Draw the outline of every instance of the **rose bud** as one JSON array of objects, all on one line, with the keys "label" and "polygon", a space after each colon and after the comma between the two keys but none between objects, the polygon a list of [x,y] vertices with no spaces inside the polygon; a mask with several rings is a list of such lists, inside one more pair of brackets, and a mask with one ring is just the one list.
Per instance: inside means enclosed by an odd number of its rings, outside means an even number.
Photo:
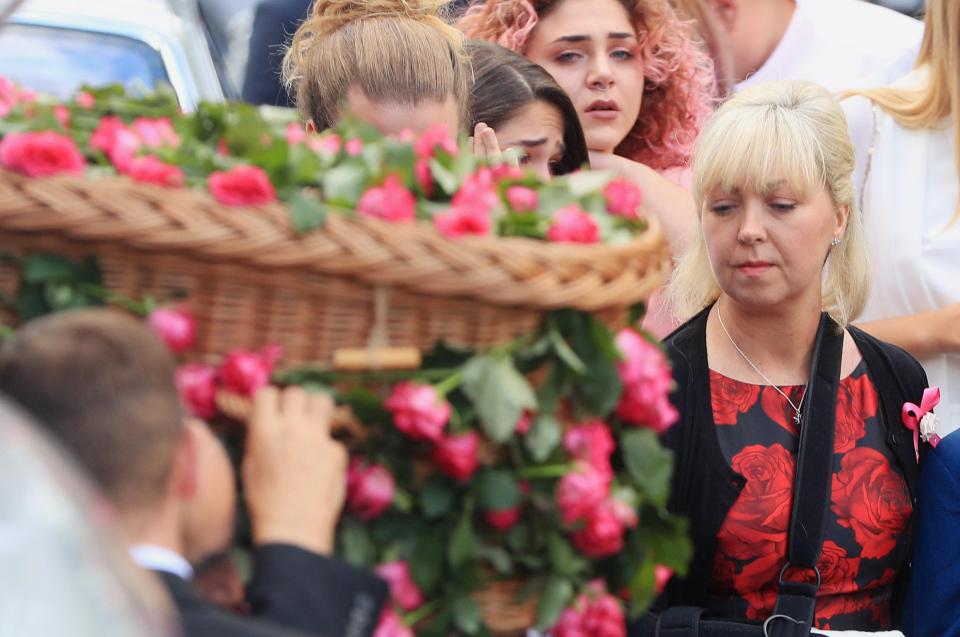
[{"label": "rose bud", "polygon": [[438,441],[432,455],[432,460],[440,472],[449,477],[463,482],[470,478],[479,466],[479,436],[474,430],[462,434],[446,437]]},{"label": "rose bud", "polygon": [[264,348],[259,352],[252,352],[245,350],[234,350],[227,355],[220,369],[220,378],[224,388],[233,393],[248,397],[252,397],[260,389],[269,384],[276,361],[279,357],[276,347],[269,346]]},{"label": "rose bud", "polygon": [[674,571],[670,568],[661,564],[657,564],[655,567],[655,594],[660,595],[671,578],[673,577]]},{"label": "rose bud", "polygon": [[349,466],[347,480],[347,500],[349,511],[362,520],[372,520],[380,515],[392,505],[396,489],[394,478],[386,468],[380,465],[367,463],[361,459],[355,458]]},{"label": "rose bud", "polygon": [[166,344],[169,349],[176,354],[181,354],[194,344],[196,329],[196,323],[191,313],[182,307],[163,307],[152,310],[147,319],[148,325]]},{"label": "rose bud", "polygon": [[451,407],[447,402],[439,397],[434,386],[405,382],[395,386],[392,393],[385,403],[385,407],[392,413],[395,427],[410,438],[436,441],[440,438],[451,414]]},{"label": "rose bud", "polygon": [[611,556],[622,550],[624,542],[624,528],[611,507],[604,504],[593,509],[587,518],[586,525],[582,529],[571,534],[571,539],[575,547],[585,555],[592,558],[601,558]]},{"label": "rose bud", "polygon": [[487,523],[493,528],[499,531],[504,532],[508,531],[518,522],[521,512],[519,507],[513,507],[508,509],[484,511],[484,516]]},{"label": "rose bud", "polygon": [[573,204],[557,210],[554,214],[552,222],[546,234],[546,238],[552,242],[579,243],[589,244],[598,242],[600,238],[599,228],[591,215],[582,210],[578,205]]},{"label": "rose bud", "polygon": [[639,215],[639,207],[642,201],[642,191],[632,182],[622,179],[614,179],[606,185],[603,191],[608,212],[612,215],[630,219],[637,219]]},{"label": "rose bud", "polygon": [[208,420],[214,417],[217,411],[215,400],[217,388],[217,371],[213,366],[196,363],[190,363],[177,367],[174,378],[182,403],[189,413],[198,418]]},{"label": "rose bud", "polygon": [[401,560],[383,563],[375,569],[375,573],[389,584],[391,599],[402,609],[408,611],[416,609],[423,604],[424,600],[423,594],[411,577],[408,562]]},{"label": "rose bud", "polygon": [[610,483],[609,478],[588,465],[580,465],[577,470],[568,473],[560,479],[557,486],[556,499],[564,523],[571,524],[586,517],[608,497]]},{"label": "rose bud", "polygon": [[414,633],[412,629],[404,624],[401,618],[393,609],[388,607],[384,609],[381,615],[380,620],[372,637],[414,637]]}]

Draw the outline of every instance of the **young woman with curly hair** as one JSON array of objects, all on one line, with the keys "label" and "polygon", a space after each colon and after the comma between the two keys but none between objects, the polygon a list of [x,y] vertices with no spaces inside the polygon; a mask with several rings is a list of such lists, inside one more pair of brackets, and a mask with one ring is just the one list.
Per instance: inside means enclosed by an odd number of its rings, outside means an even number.
[{"label": "young woman with curly hair", "polygon": [[470,8],[457,25],[469,38],[493,41],[520,53],[544,67],[571,96],[583,126],[593,168],[615,170],[637,183],[644,190],[646,211],[660,220],[672,245],[678,250],[692,230],[695,217],[692,198],[678,183],[684,183],[692,148],[702,122],[711,110],[715,90],[710,58],[697,46],[688,25],[679,20],[667,0],[487,0]]}]

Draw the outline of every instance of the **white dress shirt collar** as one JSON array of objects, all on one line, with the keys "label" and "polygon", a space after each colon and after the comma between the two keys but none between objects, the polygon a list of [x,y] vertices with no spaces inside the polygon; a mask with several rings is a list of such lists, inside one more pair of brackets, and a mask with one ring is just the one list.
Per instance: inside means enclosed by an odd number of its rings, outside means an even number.
[{"label": "white dress shirt collar", "polygon": [[177,576],[185,580],[191,580],[195,574],[192,567],[184,557],[169,549],[154,545],[140,544],[133,546],[130,550],[130,554],[134,562],[144,569],[166,572]]}]

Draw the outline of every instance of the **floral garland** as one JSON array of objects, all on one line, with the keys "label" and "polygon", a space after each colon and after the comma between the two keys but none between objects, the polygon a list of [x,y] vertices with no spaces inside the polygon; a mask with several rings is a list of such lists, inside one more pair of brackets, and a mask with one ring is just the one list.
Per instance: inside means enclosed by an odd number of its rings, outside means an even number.
[{"label": "floral garland", "polygon": [[[524,583],[519,596],[536,600],[536,627],[558,636],[624,637],[627,612],[642,613],[673,573],[684,574],[690,554],[685,521],[666,512],[673,458],[657,439],[678,417],[668,400],[672,380],[665,355],[637,326],[641,312],[632,313],[630,326],[615,333],[589,314],[565,310],[552,313],[534,333],[489,351],[475,352],[438,347],[417,371],[350,375],[323,369],[275,370],[284,353],[277,347],[229,352],[218,366],[189,360],[196,332],[195,320],[183,307],[116,298],[103,289],[95,261],[76,264],[56,255],[28,255],[19,261],[23,281],[14,305],[22,321],[49,311],[107,302],[138,312],[183,361],[174,378],[184,403],[196,417],[218,419],[218,392],[249,397],[269,382],[328,388],[362,423],[368,434],[352,444],[346,510],[338,527],[337,552],[349,562],[376,570],[390,584],[392,603],[382,617],[376,637],[489,634],[475,593],[500,580]],[[92,179],[115,174],[170,188],[204,188],[224,206],[286,202],[294,226],[303,233],[318,229],[328,213],[374,217],[397,223],[425,222],[449,237],[492,234],[584,243],[625,241],[643,228],[637,187],[602,174],[585,172],[543,183],[517,167],[480,165],[439,127],[419,137],[384,138],[355,122],[323,136],[307,136],[290,117],[239,105],[201,105],[195,114],[179,114],[169,94],[161,92],[133,99],[115,87],[85,90],[64,105],[43,100],[0,79],[0,166],[26,175],[83,174]]]}]

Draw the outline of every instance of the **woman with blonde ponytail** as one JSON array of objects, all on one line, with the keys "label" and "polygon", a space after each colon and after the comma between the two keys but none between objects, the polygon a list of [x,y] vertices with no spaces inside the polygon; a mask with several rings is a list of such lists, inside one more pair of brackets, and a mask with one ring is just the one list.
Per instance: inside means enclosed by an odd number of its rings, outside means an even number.
[{"label": "woman with blonde ponytail", "polygon": [[956,0],[928,0],[924,37],[914,71],[889,87],[851,92],[844,105],[857,153],[857,181],[870,254],[872,291],[860,319],[864,330],[905,349],[921,360],[933,384],[941,387],[941,400],[937,408],[941,437],[960,426],[960,256],[960,119],[960,3]]},{"label": "woman with blonde ponytail", "polygon": [[334,124],[341,114],[348,112],[359,119],[371,123],[385,133],[398,133],[405,129],[420,133],[434,122],[444,122],[453,133],[466,121],[469,69],[461,33],[441,19],[442,0],[316,0],[308,17],[296,31],[283,61],[283,78],[309,131],[323,130]]}]

